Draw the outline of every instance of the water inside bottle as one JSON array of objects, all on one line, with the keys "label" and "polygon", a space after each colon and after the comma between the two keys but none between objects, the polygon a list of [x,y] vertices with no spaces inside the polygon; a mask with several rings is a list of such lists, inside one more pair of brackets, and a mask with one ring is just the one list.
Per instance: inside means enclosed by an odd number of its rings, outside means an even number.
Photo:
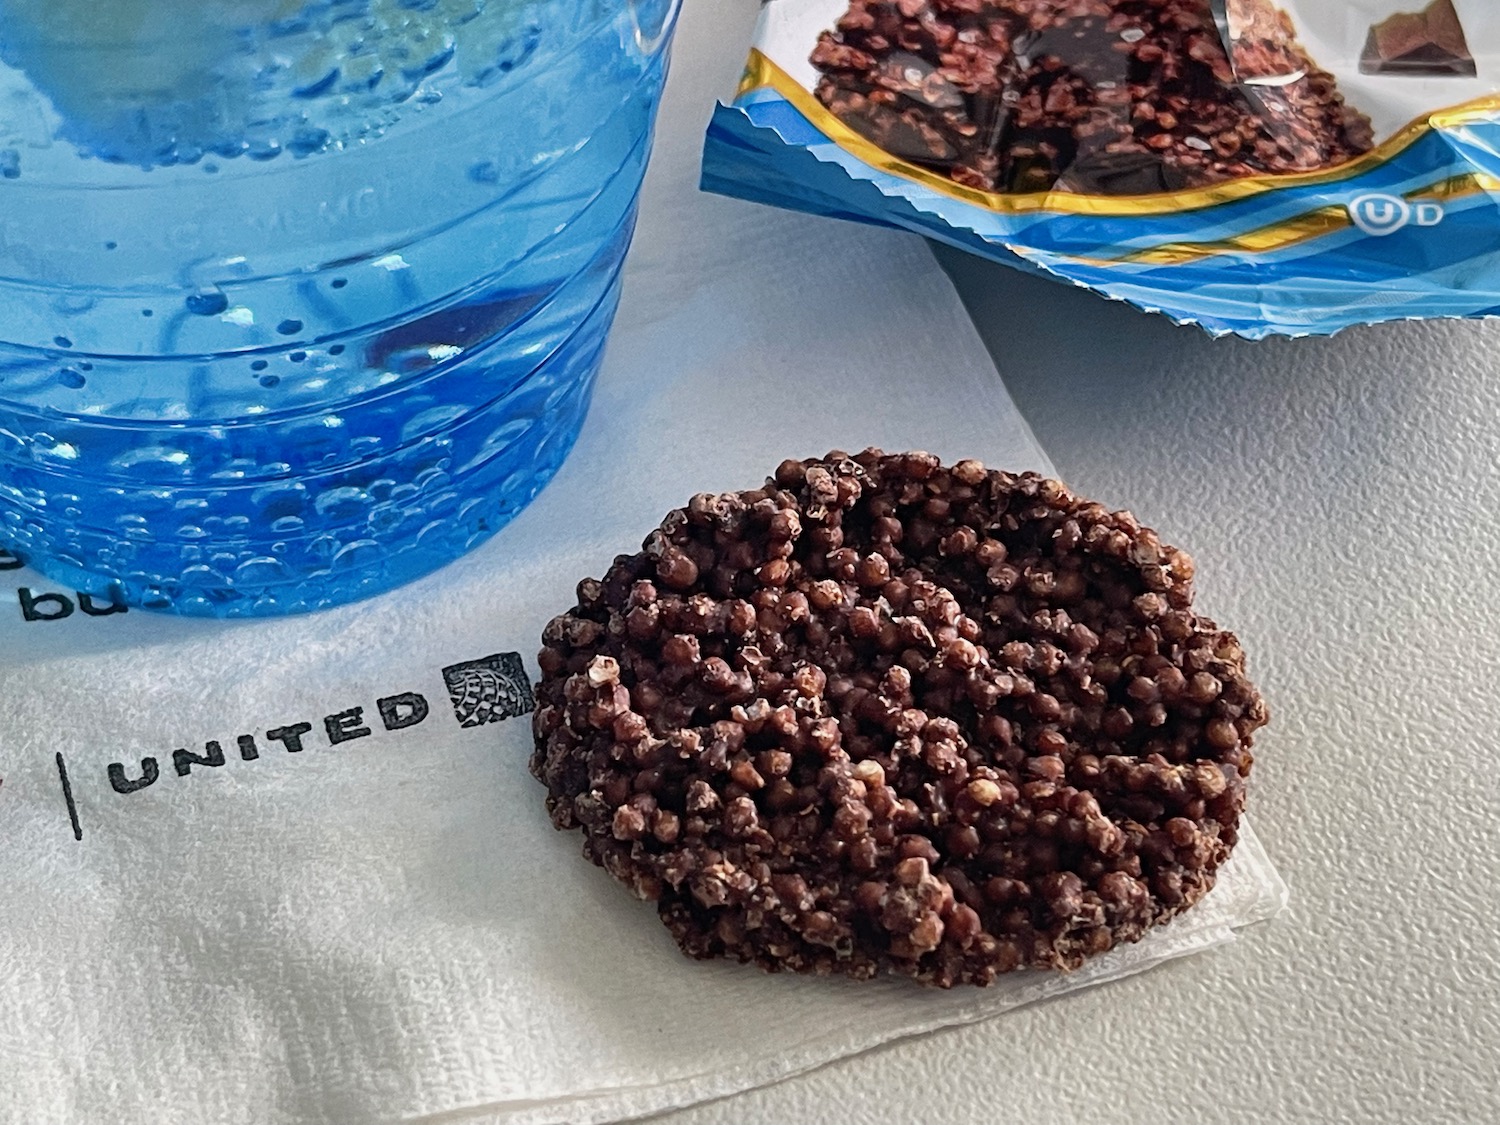
[{"label": "water inside bottle", "polygon": [[304,610],[378,591],[433,568],[492,534],[548,480],[577,436],[614,306],[665,60],[660,44],[676,5],[572,0],[238,0],[207,6],[167,0],[0,0],[0,542],[76,588],[182,612],[227,615]]}]

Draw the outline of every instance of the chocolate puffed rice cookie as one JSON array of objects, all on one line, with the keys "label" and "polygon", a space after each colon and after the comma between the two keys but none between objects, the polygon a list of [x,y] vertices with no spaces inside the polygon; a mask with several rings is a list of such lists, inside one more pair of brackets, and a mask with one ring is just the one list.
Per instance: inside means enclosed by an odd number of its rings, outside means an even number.
[{"label": "chocolate puffed rice cookie", "polygon": [[584,854],[648,901],[689,956],[733,958],[765,968],[869,978],[888,971],[946,988],[1022,968],[1070,969],[1174,917],[1204,897],[1236,842],[1254,734],[1269,718],[1235,637],[1192,611],[1193,562],[1131,516],[1076,497],[1057,481],[990,470],[970,459],[946,468],[931,454],[872,451],[783,463],[759,490],[697,497],[668,515],[638,554],[618,557],[603,580],[580,582],[577,605],[545,628],[531,772],[545,784],[554,825],[584,831]]}]

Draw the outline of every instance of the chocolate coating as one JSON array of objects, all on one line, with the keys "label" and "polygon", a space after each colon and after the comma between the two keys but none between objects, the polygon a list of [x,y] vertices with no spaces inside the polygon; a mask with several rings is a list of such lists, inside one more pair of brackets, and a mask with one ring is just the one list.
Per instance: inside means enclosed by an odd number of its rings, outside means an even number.
[{"label": "chocolate coating", "polygon": [[1254,733],[1269,717],[1234,636],[1192,611],[1193,562],[1132,517],[1076,497],[1056,481],[992,471],[971,460],[945,468],[931,454],[867,452],[783,463],[760,490],[695,497],[647,537],[642,552],[618,557],[603,580],[579,583],[578,604],[545,628],[532,765],[556,827],[583,831],[584,853],[656,907],[683,950],[696,957],[731,957],[769,969],[869,977],[889,971],[948,988],[1023,967],[1067,969],[1145,933],[1201,899],[1236,842]]}]

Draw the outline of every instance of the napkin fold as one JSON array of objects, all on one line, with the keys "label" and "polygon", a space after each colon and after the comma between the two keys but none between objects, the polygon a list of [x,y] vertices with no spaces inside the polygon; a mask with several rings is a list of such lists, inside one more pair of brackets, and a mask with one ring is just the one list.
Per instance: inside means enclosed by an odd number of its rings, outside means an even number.
[{"label": "napkin fold", "polygon": [[659,1111],[766,1083],[902,1036],[984,1018],[1209,947],[1278,910],[1286,892],[1249,829],[1214,893],[1184,918],[1072,975],[1016,974],[987,990],[927,991],[898,980],[868,983],[766,976],[749,967],[688,962],[653,913],[579,856],[580,838],[553,832],[528,772],[530,684],[540,631],[584,575],[596,575],[694,492],[754,486],[783,458],[875,444],[1045,471],[1051,467],[1013,405],[951,287],[919,239],[701,196],[693,190],[698,142],[713,96],[730,89],[756,10],[747,2],[687,8],[619,322],[584,435],[553,485],[492,542],[438,574],[372,601],[295,619],[223,623],[165,618],[88,601],[0,556],[0,1122],[22,1125],[313,1125],[602,1122]]}]

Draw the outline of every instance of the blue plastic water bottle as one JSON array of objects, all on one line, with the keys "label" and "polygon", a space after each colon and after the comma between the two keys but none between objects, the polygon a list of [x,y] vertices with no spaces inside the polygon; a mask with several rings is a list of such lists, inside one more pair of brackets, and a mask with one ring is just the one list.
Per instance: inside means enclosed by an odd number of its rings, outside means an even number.
[{"label": "blue plastic water bottle", "polygon": [[582,422],[616,301],[679,0],[110,0],[0,0],[0,544],[76,590],[185,614],[237,616],[307,611],[382,591],[434,569],[494,534],[546,484],[570,449]]}]

